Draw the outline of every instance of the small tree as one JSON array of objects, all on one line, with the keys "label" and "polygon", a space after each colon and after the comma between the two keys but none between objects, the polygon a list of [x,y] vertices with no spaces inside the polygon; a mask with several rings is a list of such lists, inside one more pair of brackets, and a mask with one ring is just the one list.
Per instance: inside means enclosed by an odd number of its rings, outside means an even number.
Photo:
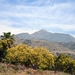
[{"label": "small tree", "polygon": [[0,47],[0,60],[1,62],[4,57],[5,59],[6,51],[7,49],[12,47],[14,42],[14,35],[11,35],[11,32],[6,33],[4,32],[2,36],[1,34]]},{"label": "small tree", "polygon": [[7,48],[8,50],[7,41],[5,40],[0,40],[0,60],[1,62],[3,57],[4,59],[6,52]]},{"label": "small tree", "polygon": [[14,42],[14,35],[11,35],[11,32],[5,33],[4,31],[3,35],[1,35],[2,40],[7,40],[8,49],[9,48],[11,48]]}]

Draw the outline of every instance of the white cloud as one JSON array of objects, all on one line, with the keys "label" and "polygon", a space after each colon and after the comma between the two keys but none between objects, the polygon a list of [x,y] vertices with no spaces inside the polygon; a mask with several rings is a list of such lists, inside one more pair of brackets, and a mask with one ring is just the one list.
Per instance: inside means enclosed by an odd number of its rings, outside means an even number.
[{"label": "white cloud", "polygon": [[0,25],[1,30],[0,28],[0,34],[3,34],[3,32],[11,32],[13,34],[23,33],[23,32],[32,34],[32,33],[36,31],[35,29],[31,30],[32,29],[29,29],[25,28],[27,29],[21,28],[13,28],[6,25]]},{"label": "white cloud", "polygon": [[[0,28],[3,28],[0,30],[1,32],[5,31],[9,31],[7,30],[14,32],[12,33],[16,33],[28,31],[30,32],[28,33],[32,32],[30,33],[34,32],[34,30],[42,29],[42,28],[46,29],[59,28],[63,30],[63,32],[73,30],[75,30],[75,18],[74,9],[75,11],[74,3],[69,3],[71,2],[56,4],[57,3],[52,4],[51,1],[52,0],[45,1],[47,0],[38,0],[34,2],[33,2],[29,5],[23,5],[25,4],[21,5],[23,4],[19,5],[15,5],[5,4],[6,5],[0,4]],[[15,26],[16,24],[18,27],[17,29]],[[4,8],[1,8],[2,7]]]}]

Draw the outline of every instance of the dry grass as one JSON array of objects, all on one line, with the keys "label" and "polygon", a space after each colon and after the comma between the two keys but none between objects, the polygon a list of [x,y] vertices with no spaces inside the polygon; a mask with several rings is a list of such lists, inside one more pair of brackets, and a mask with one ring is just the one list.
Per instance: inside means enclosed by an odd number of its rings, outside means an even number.
[{"label": "dry grass", "polygon": [[28,69],[26,69],[23,71],[24,70],[14,71],[15,72],[11,71],[3,73],[0,73],[0,75],[68,75],[70,75],[62,72],[56,72],[58,73],[54,74],[54,71],[50,71],[46,70],[45,71],[39,70],[34,70],[30,68]]}]

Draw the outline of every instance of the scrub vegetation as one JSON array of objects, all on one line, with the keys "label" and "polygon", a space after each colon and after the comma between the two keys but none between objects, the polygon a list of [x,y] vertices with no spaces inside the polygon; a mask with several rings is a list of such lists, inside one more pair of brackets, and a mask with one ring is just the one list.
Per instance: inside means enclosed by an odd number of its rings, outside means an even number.
[{"label": "scrub vegetation", "polygon": [[[15,45],[14,43],[15,39],[14,41],[14,35],[10,35],[12,34],[9,32],[8,33],[4,33],[4,35],[0,36],[3,38],[0,41],[0,71],[1,75],[8,75],[8,73],[12,75],[21,75],[19,74],[24,75],[51,75],[49,74],[54,75],[54,74],[59,75],[67,75],[72,74],[70,75],[75,75],[75,59],[72,58],[67,55],[61,54],[60,54],[57,56],[53,55],[47,48],[41,47],[37,47],[37,46],[35,47],[29,46],[25,44],[23,44]],[[61,73],[64,72],[66,73]],[[67,73],[69,74],[66,74]]]}]

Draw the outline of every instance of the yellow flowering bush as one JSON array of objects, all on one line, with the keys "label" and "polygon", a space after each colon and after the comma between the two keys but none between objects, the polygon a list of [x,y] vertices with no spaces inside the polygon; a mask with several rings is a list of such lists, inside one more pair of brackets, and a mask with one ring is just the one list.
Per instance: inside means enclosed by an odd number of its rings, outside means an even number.
[{"label": "yellow flowering bush", "polygon": [[33,47],[23,44],[19,44],[21,45],[18,45],[7,50],[6,61],[12,63],[18,63],[25,64],[25,66],[31,67],[36,66],[37,68],[44,69],[51,69],[54,64],[54,57],[50,52],[50,51],[45,48],[39,47],[41,48],[36,47],[32,48]]}]

